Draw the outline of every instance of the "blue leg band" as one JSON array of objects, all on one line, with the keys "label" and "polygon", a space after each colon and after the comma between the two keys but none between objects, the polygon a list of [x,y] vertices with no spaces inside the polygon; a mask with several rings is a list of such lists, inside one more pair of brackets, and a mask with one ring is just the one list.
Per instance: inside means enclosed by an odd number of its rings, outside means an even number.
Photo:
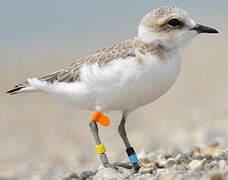
[{"label": "blue leg band", "polygon": [[136,154],[133,154],[129,156],[129,159],[132,164],[134,164],[138,162],[138,159]]},{"label": "blue leg band", "polygon": [[126,151],[128,155],[129,159],[132,164],[134,164],[138,163],[138,159],[136,154],[133,148],[134,147],[130,147],[126,149]]}]

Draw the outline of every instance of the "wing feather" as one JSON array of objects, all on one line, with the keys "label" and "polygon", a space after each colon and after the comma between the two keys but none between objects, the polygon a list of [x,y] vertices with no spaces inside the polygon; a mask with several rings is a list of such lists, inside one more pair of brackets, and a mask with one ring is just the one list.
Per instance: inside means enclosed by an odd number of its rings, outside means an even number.
[{"label": "wing feather", "polygon": [[40,78],[40,80],[42,80],[53,83],[54,81],[65,82],[71,82],[80,81],[80,70],[83,66],[85,64],[91,64],[98,63],[98,64],[101,68],[110,62],[115,59],[120,58],[124,59],[130,56],[135,56],[135,50],[133,40],[135,39],[129,39],[131,40],[124,41],[118,44],[98,50],[94,53],[81,58],[67,66],[66,68],[62,69],[51,74]]}]

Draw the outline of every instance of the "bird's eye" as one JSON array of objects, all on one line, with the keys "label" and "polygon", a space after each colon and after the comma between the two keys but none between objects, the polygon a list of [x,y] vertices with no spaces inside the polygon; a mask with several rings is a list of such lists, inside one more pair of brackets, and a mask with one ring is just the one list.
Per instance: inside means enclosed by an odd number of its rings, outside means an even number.
[{"label": "bird's eye", "polygon": [[168,25],[172,27],[177,27],[181,25],[181,23],[177,18],[173,18],[175,19],[172,19],[168,21]]}]

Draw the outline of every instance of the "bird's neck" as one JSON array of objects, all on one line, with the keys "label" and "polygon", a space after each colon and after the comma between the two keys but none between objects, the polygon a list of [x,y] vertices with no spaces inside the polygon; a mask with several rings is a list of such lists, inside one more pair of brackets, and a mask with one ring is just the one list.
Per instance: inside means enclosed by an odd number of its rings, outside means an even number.
[{"label": "bird's neck", "polygon": [[163,45],[158,45],[154,43],[145,43],[138,38],[135,38],[134,44],[136,51],[137,52],[141,54],[148,55],[152,55],[150,56],[154,55],[157,56],[162,59],[164,58],[165,51],[166,51],[165,47],[161,46]]}]

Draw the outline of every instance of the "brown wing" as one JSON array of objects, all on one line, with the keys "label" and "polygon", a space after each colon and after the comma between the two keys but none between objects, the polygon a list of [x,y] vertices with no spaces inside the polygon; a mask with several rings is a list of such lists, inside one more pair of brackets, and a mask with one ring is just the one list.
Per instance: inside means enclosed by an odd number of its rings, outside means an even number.
[{"label": "brown wing", "polygon": [[79,75],[81,67],[86,63],[87,64],[92,64],[97,62],[100,67],[102,67],[106,64],[119,57],[123,58],[123,59],[130,56],[135,56],[135,54],[134,39],[129,39],[131,40],[124,41],[120,43],[113,46],[104,48],[99,50],[92,54],[91,54],[79,59],[75,62],[71,64],[64,69],[59,70],[49,75],[40,78],[40,80],[44,80],[52,83],[52,82],[56,81],[63,82],[71,82],[80,81],[80,75]]}]

